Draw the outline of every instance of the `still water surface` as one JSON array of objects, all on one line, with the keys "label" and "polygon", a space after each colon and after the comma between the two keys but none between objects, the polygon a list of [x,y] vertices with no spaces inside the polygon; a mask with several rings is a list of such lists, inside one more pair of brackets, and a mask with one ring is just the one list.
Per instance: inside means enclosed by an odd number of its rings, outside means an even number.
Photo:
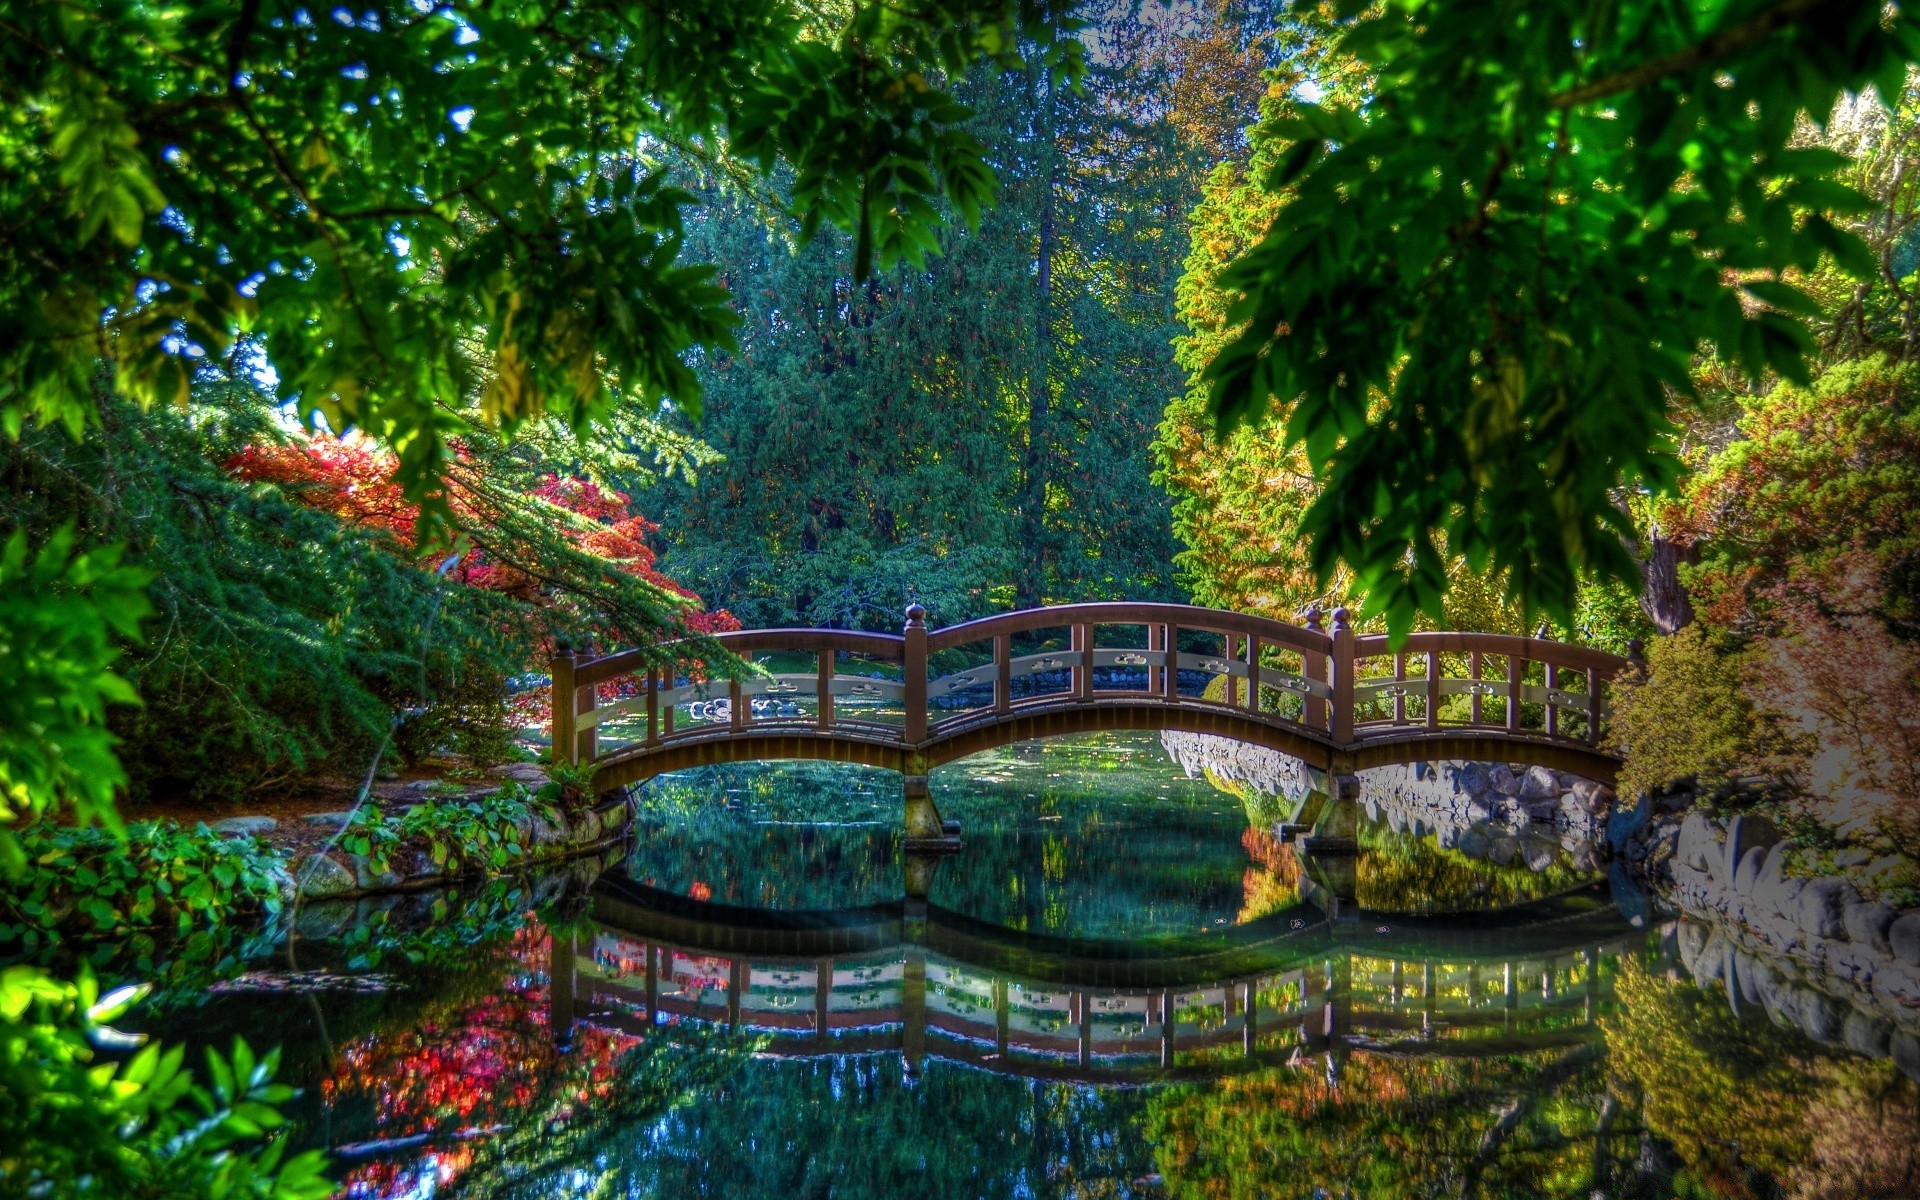
[{"label": "still water surface", "polygon": [[896,777],[804,764],[714,768],[656,781],[641,795],[633,850],[596,881],[496,886],[416,922],[377,919],[264,956],[250,973],[146,1015],[147,1027],[174,1040],[284,1044],[307,1142],[336,1150],[348,1195],[513,1197],[1820,1196],[1912,1195],[1915,1087],[1889,1063],[1812,1043],[1693,985],[1675,961],[1673,926],[1634,928],[1595,882],[1561,861],[1541,872],[1479,863],[1385,828],[1363,830],[1358,909],[1332,919],[1301,900],[1301,866],[1240,798],[1180,774],[1150,735],[1019,746],[942,769],[935,799],[965,829],[965,850],[935,867],[926,906],[903,905]]}]

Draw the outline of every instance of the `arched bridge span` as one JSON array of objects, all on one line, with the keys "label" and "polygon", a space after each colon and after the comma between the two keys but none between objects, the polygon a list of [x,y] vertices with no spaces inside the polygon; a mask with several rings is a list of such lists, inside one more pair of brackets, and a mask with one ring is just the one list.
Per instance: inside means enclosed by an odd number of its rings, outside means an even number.
[{"label": "arched bridge span", "polygon": [[1440,759],[1522,759],[1613,785],[1619,760],[1606,749],[1607,691],[1628,660],[1600,651],[1543,639],[1466,632],[1416,632],[1396,649],[1384,635],[1356,635],[1341,608],[1324,629],[1316,609],[1301,626],[1239,613],[1170,604],[1098,603],[1031,609],[929,631],[920,605],[911,606],[901,635],[822,629],[749,630],[718,635],[717,642],[755,669],[704,680],[687,644],[640,648],[585,660],[566,650],[552,661],[555,753],[595,768],[595,785],[606,791],[685,767],[732,761],[791,758],[861,763],[921,778],[933,767],[994,747],[1043,737],[1108,730],[1178,730],[1216,735],[1269,747],[1337,777],[1388,764]]}]

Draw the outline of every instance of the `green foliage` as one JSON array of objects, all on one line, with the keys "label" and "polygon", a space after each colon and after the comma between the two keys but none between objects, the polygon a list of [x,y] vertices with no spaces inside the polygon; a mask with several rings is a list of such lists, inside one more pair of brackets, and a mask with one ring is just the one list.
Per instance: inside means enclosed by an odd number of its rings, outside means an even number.
[{"label": "green foliage", "polygon": [[[87,768],[96,790],[124,782],[137,797],[160,791],[224,797],[337,763],[356,775],[389,730],[396,708],[416,711],[399,733],[409,752],[430,752],[446,740],[484,746],[507,677],[524,669],[536,630],[523,603],[422,571],[391,537],[303,505],[272,484],[247,485],[229,476],[222,465],[248,445],[280,436],[262,397],[249,385],[209,371],[193,407],[143,412],[123,400],[102,401],[100,429],[78,446],[58,431],[32,430],[0,448],[1,514],[33,531],[77,519],[88,539],[125,543],[157,612],[155,637],[124,660],[123,672],[148,705],[114,713],[126,775]],[[85,624],[56,618],[47,627],[62,638],[84,637]],[[0,705],[26,697],[17,689]],[[32,727],[8,720],[7,731]]]},{"label": "green foliage", "polygon": [[10,967],[0,974],[0,1194],[23,1196],[142,1198],[252,1197],[303,1200],[331,1195],[321,1153],[310,1150],[287,1159],[284,1108],[295,1090],[272,1081],[278,1069],[278,1051],[259,1059],[236,1037],[230,1056],[207,1050],[208,1086],[197,1086],[182,1065],[183,1050],[146,1046],[124,1063],[94,1064],[91,1043],[124,1045],[134,1040],[105,1026],[142,997],[145,988],[123,988],[101,998],[90,975],[64,984],[31,967]]},{"label": "green foliage", "polygon": [[15,529],[0,548],[0,707],[0,877],[15,878],[26,864],[11,824],[23,818],[34,819],[64,804],[81,823],[102,822],[115,827],[114,794],[125,778],[113,753],[114,739],[107,729],[107,707],[137,702],[129,683],[110,669],[120,655],[117,639],[134,637],[150,607],[142,591],[149,573],[122,565],[120,548],[77,549],[74,529],[64,525],[33,549],[24,530]]},{"label": "green foliage", "polygon": [[[938,261],[861,280],[849,272],[845,240],[828,236],[797,249],[763,218],[764,201],[691,164],[680,171],[708,202],[687,221],[689,252],[724,263],[740,322],[737,348],[698,364],[706,398],[701,433],[725,458],[702,469],[699,485],[668,480],[655,503],[671,573],[751,625],[819,624],[895,628],[909,599],[922,603],[943,623],[1039,601],[1172,597],[1166,500],[1151,486],[1144,446],[1176,377],[1166,356],[1176,262],[1166,216],[1192,204],[1204,173],[1251,115],[1252,99],[1231,69],[1211,71],[1237,31],[1212,14],[1191,17],[1192,28],[1161,29],[1121,4],[1089,4],[1087,37],[1101,46],[1077,90],[1034,68],[970,77],[957,91],[978,113],[968,125],[1000,172],[1001,201],[975,231],[949,230]],[[781,176],[774,189],[784,196],[798,185]]]},{"label": "green foliage", "polygon": [[1702,543],[1701,561],[1689,577],[1708,619],[1727,627],[1755,615],[1766,621],[1791,592],[1811,591],[1838,602],[1832,577],[1846,571],[1846,557],[1862,551],[1885,584],[1875,613],[1896,636],[1920,635],[1920,591],[1912,565],[1920,558],[1920,367],[1879,354],[1832,363],[1805,387],[1785,383],[1742,401],[1736,437],[1687,481],[1684,500],[1668,518],[1669,524]]},{"label": "green foliage", "polygon": [[1621,488],[1670,488],[1679,474],[1667,418],[1669,389],[1693,395],[1690,358],[1702,346],[1756,379],[1771,371],[1805,382],[1812,299],[1782,274],[1815,270],[1827,256],[1855,277],[1874,270],[1863,243],[1829,216],[1863,212],[1868,199],[1832,178],[1845,156],[1794,142],[1802,115],[1823,121],[1843,88],[1900,95],[1920,37],[1913,15],[1863,0],[1813,9],[1790,0],[1593,6],[1577,0],[1528,5],[1524,20],[1486,0],[1389,4],[1344,29],[1340,46],[1375,77],[1366,106],[1303,104],[1264,130],[1280,144],[1267,186],[1288,191],[1275,223],[1222,277],[1237,334],[1210,359],[1210,407],[1223,433],[1276,407],[1287,445],[1301,447],[1323,489],[1300,522],[1321,581],[1342,564],[1396,633],[1442,612],[1449,553],[1505,581],[1516,601],[1569,621],[1582,576],[1631,577],[1630,524],[1614,501]]},{"label": "green foliage", "polygon": [[365,856],[374,871],[389,870],[390,860],[401,848],[418,849],[449,876],[503,871],[522,857],[530,847],[529,836],[536,820],[560,821],[557,809],[530,796],[524,786],[511,781],[495,792],[472,800],[429,798],[414,804],[396,819],[387,817],[378,805],[368,801],[357,807],[337,843],[347,851]]},{"label": "green foliage", "polygon": [[910,7],[743,0],[642,7],[463,3],[427,8],[394,0],[336,16],[285,5],[168,6],[133,0],[70,8],[9,0],[0,50],[0,229],[0,307],[17,316],[0,335],[0,418],[15,435],[27,420],[78,427],[92,412],[95,361],[110,353],[120,389],[143,400],[185,400],[198,354],[218,360],[242,332],[262,340],[277,372],[276,394],[339,430],[367,428],[397,450],[409,498],[445,516],[437,482],[469,417],[448,402],[475,403],[479,422],[509,430],[545,413],[584,433],[624,401],[698,409],[699,386],[687,358],[729,346],[734,319],[711,264],[682,260],[686,193],[666,184],[652,156],[663,146],[692,147],[747,175],[785,165],[803,233],[830,225],[854,239],[854,277],[901,262],[922,263],[945,212],[973,221],[994,196],[991,170],[945,83],[979,61],[1015,67],[1025,46],[1070,78],[1083,58],[1063,0],[942,0]]},{"label": "green foliage", "polygon": [[1774,761],[1786,747],[1775,720],[1755,706],[1751,690],[1752,672],[1742,653],[1716,643],[1714,636],[1696,624],[1647,647],[1647,671],[1643,678],[1622,677],[1615,685],[1611,730],[1626,758],[1618,781],[1621,794],[1630,795],[1692,780],[1710,789]]},{"label": "green foliage", "polygon": [[1615,985],[1620,1004],[1615,1014],[1602,1019],[1612,1070],[1640,1097],[1648,1127],[1672,1143],[1696,1172],[1732,1185],[1714,1189],[1725,1194],[1747,1194],[1753,1172],[1781,1175],[1805,1156],[1809,1138],[1804,1116],[1813,1085],[1804,1061],[1813,1048],[1799,1035],[1766,1022],[1744,1021],[1732,1013],[1725,998],[1652,972],[1636,961],[1624,962]]},{"label": "green foliage", "polygon": [[24,830],[19,841],[33,869],[0,896],[0,943],[19,942],[30,950],[49,942],[119,938],[137,930],[170,931],[182,937],[198,929],[213,929],[242,914],[279,911],[284,867],[281,855],[256,838],[218,836],[201,823],[189,828],[166,822],[135,822],[122,833],[38,823]]}]

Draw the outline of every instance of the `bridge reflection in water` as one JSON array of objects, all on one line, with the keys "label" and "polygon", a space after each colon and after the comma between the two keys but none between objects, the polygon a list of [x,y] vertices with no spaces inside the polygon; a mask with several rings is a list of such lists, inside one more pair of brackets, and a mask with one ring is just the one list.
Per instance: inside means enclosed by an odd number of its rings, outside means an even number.
[{"label": "bridge reflection in water", "polygon": [[1306,904],[1202,942],[1084,942],[1022,934],[909,903],[834,914],[779,914],[701,904],[639,885],[617,883],[597,894],[592,931],[554,938],[552,1028],[564,1039],[576,1019],[669,1038],[689,1021],[768,1037],[762,1053],[780,1058],[898,1053],[911,1077],[929,1056],[1008,1074],[1083,1084],[1121,1084],[1214,1075],[1314,1058],[1333,1076],[1350,1052],[1478,1057],[1573,1045],[1598,1039],[1594,1017],[1609,997],[1617,955],[1645,950],[1646,942],[1594,888],[1494,914],[1420,919],[1361,912],[1330,920]]}]

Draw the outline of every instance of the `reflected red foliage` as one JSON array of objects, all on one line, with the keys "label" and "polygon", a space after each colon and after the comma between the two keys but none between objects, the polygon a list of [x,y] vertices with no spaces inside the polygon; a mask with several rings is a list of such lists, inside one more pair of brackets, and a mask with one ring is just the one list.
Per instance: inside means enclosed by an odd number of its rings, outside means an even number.
[{"label": "reflected red foliage", "polygon": [[374,1128],[360,1136],[387,1140],[427,1134],[435,1140],[416,1157],[383,1158],[354,1168],[345,1179],[344,1195],[358,1197],[415,1195],[421,1179],[430,1175],[445,1184],[471,1163],[474,1150],[489,1130],[525,1120],[536,1103],[584,1103],[608,1092],[619,1056],[639,1041],[633,1036],[588,1025],[576,1027],[573,1046],[564,1056],[555,1049],[548,1027],[546,969],[550,939],[542,927],[533,924],[516,935],[507,950],[507,975],[498,988],[477,999],[430,1009],[408,1027],[371,1035],[342,1048],[333,1073],[320,1083],[321,1100],[338,1111],[368,1105],[376,1113]]}]

